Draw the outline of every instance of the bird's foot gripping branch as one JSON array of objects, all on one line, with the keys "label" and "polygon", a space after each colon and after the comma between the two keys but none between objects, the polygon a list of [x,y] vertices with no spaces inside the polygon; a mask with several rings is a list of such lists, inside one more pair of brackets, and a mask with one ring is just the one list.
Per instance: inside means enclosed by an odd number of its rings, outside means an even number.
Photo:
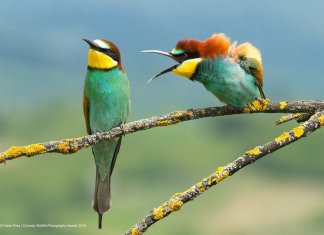
[{"label": "bird's foot gripping branch", "polygon": [[257,113],[288,113],[288,116],[297,114],[300,115],[310,116],[319,111],[324,110],[324,101],[318,101],[306,100],[285,102],[271,102],[267,99],[262,102],[258,100],[254,101],[249,107],[242,108],[238,108],[230,106],[215,107],[192,109],[177,111],[167,114],[139,120],[128,123],[105,132],[98,133],[86,136],[75,138],[69,138],[61,140],[34,144],[23,146],[13,146],[6,150],[0,153],[0,163],[19,158],[24,156],[31,157],[47,153],[52,153],[71,154],[90,146],[99,142],[135,132],[157,127],[173,125],[181,122],[186,121],[209,117],[232,115],[236,114]]}]

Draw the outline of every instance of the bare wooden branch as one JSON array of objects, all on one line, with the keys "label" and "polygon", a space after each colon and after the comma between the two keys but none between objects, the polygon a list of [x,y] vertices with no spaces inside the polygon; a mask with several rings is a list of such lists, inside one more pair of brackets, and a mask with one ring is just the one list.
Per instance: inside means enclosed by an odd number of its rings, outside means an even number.
[{"label": "bare wooden branch", "polygon": [[77,138],[70,138],[56,141],[52,141],[22,146],[13,146],[5,151],[0,153],[0,163],[4,163],[8,160],[16,159],[23,156],[30,157],[47,153],[56,152],[56,153],[69,154],[74,153],[93,144],[95,144],[101,141],[143,130],[149,129],[155,127],[173,125],[185,121],[209,117],[238,114],[251,113],[305,113],[312,115],[318,110],[324,110],[324,101],[316,101],[308,100],[285,102],[270,102],[268,99],[263,102],[257,100],[247,107],[245,108],[237,108],[229,106],[215,107],[195,109],[191,109],[173,112],[169,114],[149,118],[131,122],[106,132],[104,132]]},{"label": "bare wooden branch", "polygon": [[302,138],[307,136],[324,125],[324,111],[322,110],[311,116],[311,118],[303,124],[296,127],[288,132],[284,132],[275,139],[261,146],[258,146],[246,152],[238,158],[225,166],[218,167],[216,171],[193,186],[186,191],[174,194],[170,199],[158,207],[154,209],[139,222],[126,232],[123,234],[128,235],[139,235],[143,233],[151,226],[158,221],[164,218],[170,214],[181,209],[184,204],[194,199],[211,187],[217,184],[246,166],[267,155]]}]

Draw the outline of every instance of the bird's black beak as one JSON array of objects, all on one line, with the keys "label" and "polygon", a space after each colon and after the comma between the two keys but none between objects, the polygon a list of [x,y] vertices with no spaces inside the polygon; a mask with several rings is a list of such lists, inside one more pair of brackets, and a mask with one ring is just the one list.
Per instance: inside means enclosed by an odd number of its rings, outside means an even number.
[{"label": "bird's black beak", "polygon": [[83,40],[91,47],[89,48],[95,49],[99,48],[98,47],[94,42],[88,39],[81,39]]},{"label": "bird's black beak", "polygon": [[162,71],[151,78],[147,81],[147,83],[151,82],[154,79],[162,75],[171,71],[176,68],[176,67],[183,62],[183,60],[179,58],[168,52],[163,51],[159,50],[144,50],[140,52],[147,53],[153,53],[163,55],[173,59],[174,60],[179,63],[179,64],[173,65],[173,66]]},{"label": "bird's black beak", "polygon": [[183,61],[183,60],[168,52],[163,51],[159,50],[144,50],[140,52],[147,53],[151,53],[160,54],[171,58],[179,63],[182,63]]},{"label": "bird's black beak", "polygon": [[149,79],[147,82],[148,83],[155,79],[156,78],[162,75],[171,71],[177,67],[178,65],[179,64],[175,65],[162,71]]}]

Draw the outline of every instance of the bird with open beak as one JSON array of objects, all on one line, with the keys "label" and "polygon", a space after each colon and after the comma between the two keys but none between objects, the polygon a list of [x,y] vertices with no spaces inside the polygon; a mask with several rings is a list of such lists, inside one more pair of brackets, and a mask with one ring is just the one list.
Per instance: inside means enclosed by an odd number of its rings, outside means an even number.
[{"label": "bird with open beak", "polygon": [[262,89],[263,83],[263,69],[261,55],[258,49],[248,42],[241,44],[237,46],[237,42],[230,44],[230,39],[222,33],[219,34],[215,34],[206,40],[182,39],[177,43],[175,48],[171,52],[167,52],[158,50],[145,50],[141,52],[160,54],[171,58],[177,62],[177,64],[160,72],[151,78],[148,82],[166,73],[170,72],[187,78],[193,81],[197,81],[203,84],[205,88],[216,96],[222,102],[235,107],[243,107],[249,104],[256,99],[266,99]]}]

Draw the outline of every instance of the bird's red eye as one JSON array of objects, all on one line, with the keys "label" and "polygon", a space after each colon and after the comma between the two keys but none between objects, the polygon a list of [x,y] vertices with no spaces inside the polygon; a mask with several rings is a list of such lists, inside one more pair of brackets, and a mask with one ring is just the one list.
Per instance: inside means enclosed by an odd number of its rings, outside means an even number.
[{"label": "bird's red eye", "polygon": [[188,57],[188,53],[186,52],[185,51],[182,55],[182,57],[187,58]]},{"label": "bird's red eye", "polygon": [[172,55],[178,59],[178,60],[182,61],[190,59],[197,58],[199,57],[199,54],[196,52],[182,52],[182,53],[174,55]]},{"label": "bird's red eye", "polygon": [[183,53],[175,55],[174,56],[178,58],[184,58],[184,59],[188,57],[190,55],[186,52],[183,52]]}]

